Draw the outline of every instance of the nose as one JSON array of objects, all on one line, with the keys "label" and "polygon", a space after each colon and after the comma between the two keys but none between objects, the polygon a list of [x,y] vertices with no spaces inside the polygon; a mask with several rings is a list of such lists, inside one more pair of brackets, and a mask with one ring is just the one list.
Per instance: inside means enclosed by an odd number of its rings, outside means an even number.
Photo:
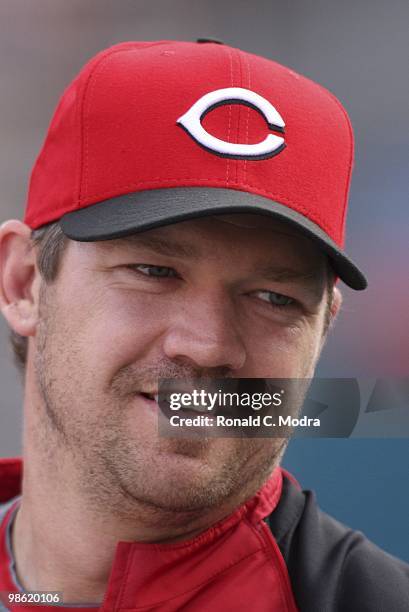
[{"label": "nose", "polygon": [[239,370],[244,366],[246,359],[246,349],[239,332],[239,326],[235,316],[233,306],[228,299],[213,298],[207,294],[205,299],[198,299],[193,302],[186,303],[170,325],[165,336],[163,347],[164,352],[169,359],[180,361],[199,369],[215,368],[228,372]]}]

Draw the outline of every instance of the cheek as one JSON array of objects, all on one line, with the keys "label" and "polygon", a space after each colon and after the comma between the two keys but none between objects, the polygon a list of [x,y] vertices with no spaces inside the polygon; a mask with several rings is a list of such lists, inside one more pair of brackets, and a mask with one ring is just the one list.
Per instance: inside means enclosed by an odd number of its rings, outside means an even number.
[{"label": "cheek", "polygon": [[107,288],[100,294],[90,296],[87,306],[82,302],[77,311],[77,337],[83,348],[89,366],[91,364],[96,368],[115,371],[120,367],[145,357],[156,345],[157,339],[163,331],[164,323],[167,318],[163,306],[156,296],[122,290],[113,290]]},{"label": "cheek", "polygon": [[249,336],[247,370],[245,375],[249,377],[272,378],[302,378],[308,376],[316,360],[316,356],[319,345],[319,328],[310,322],[302,321],[295,325],[284,327],[276,325],[265,329],[257,330],[253,329]]}]

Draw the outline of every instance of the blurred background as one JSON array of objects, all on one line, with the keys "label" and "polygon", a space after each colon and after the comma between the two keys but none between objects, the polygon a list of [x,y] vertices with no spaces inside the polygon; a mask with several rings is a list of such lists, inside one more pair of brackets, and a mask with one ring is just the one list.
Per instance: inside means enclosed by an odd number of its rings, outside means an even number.
[{"label": "blurred background", "polygon": [[[292,0],[288,3],[275,0],[133,0],[35,0],[3,0],[0,4],[0,177],[1,191],[0,220],[23,217],[29,174],[57,102],[66,85],[92,55],[101,49],[124,40],[136,40],[213,38],[283,63],[326,86],[344,103],[354,126],[356,141],[356,160],[350,198],[346,250],[368,275],[370,286],[365,293],[354,292],[343,286],[344,306],[323,353],[316,375],[338,377],[409,377],[409,203],[408,199],[409,121],[408,37],[409,7],[407,0]],[[291,441],[284,462],[304,487],[315,490],[321,506],[340,520],[361,531],[386,550],[409,561],[408,523],[409,509],[408,476],[409,440],[361,439],[331,440],[306,439]],[[12,362],[6,323],[0,318],[0,457],[20,454],[22,388]]]}]

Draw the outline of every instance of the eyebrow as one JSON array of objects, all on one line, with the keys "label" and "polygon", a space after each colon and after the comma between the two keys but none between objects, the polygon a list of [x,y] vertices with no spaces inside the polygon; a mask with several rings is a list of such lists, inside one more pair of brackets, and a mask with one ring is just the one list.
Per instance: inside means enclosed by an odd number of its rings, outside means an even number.
[{"label": "eyebrow", "polygon": [[110,241],[112,248],[119,248],[131,246],[135,247],[142,246],[162,255],[181,258],[199,259],[200,255],[200,251],[191,244],[180,242],[181,241],[175,242],[167,239],[165,240],[158,237],[141,234],[133,234]]},{"label": "eyebrow", "polygon": [[281,266],[272,265],[259,269],[258,273],[266,278],[266,279],[278,282],[284,282],[299,281],[308,282],[316,280],[318,276],[316,272],[312,270],[303,271]]}]

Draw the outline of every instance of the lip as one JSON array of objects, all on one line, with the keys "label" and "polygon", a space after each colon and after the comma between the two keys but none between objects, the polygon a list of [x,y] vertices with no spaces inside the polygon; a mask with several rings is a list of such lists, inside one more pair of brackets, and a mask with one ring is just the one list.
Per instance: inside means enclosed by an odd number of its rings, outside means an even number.
[{"label": "lip", "polygon": [[[187,406],[179,409],[175,414],[179,413],[184,416],[192,417],[197,416],[207,416],[212,417],[221,414],[227,417],[233,417],[238,416],[235,410],[230,409],[218,406],[215,410],[210,411],[204,406]],[[142,391],[134,393],[136,398],[137,397],[141,400],[148,406],[156,412],[165,407],[170,402],[166,396],[161,395],[161,406],[159,403],[159,393],[156,389],[151,391]]]},{"label": "lip", "polygon": [[[150,410],[155,412],[157,413],[159,409],[159,407],[157,399],[152,399],[148,397],[147,396],[144,392],[139,392],[135,393],[135,398],[136,398],[144,403]],[[154,398],[158,398],[157,394],[155,394]]]}]

